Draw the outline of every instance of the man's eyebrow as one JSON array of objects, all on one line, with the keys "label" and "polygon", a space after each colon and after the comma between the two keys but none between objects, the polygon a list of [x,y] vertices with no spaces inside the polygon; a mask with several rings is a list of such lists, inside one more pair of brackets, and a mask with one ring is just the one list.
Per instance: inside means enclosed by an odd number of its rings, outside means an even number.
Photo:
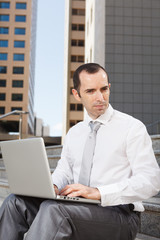
[{"label": "man's eyebrow", "polygon": [[109,85],[106,85],[101,88],[102,89],[108,89],[109,87]]},{"label": "man's eyebrow", "polygon": [[90,92],[96,90],[93,88],[89,89],[85,89],[84,92]]}]

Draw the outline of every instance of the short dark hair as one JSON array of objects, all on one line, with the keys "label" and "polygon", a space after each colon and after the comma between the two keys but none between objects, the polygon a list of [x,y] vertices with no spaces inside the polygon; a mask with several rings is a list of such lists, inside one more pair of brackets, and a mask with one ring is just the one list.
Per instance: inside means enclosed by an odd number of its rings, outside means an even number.
[{"label": "short dark hair", "polygon": [[91,74],[96,73],[101,69],[107,74],[108,80],[109,82],[109,78],[107,73],[105,69],[100,65],[96,63],[88,63],[84,64],[78,67],[74,73],[73,78],[74,90],[75,88],[80,96],[80,86],[81,84],[79,76],[82,71],[85,71]]}]

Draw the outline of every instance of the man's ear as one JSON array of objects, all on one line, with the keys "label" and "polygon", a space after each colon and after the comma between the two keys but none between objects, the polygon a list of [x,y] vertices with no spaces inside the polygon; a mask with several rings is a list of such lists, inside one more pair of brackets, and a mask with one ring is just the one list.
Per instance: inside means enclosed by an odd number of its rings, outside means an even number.
[{"label": "man's ear", "polygon": [[75,99],[80,102],[81,101],[81,97],[79,95],[78,91],[76,89],[72,89],[72,92]]}]

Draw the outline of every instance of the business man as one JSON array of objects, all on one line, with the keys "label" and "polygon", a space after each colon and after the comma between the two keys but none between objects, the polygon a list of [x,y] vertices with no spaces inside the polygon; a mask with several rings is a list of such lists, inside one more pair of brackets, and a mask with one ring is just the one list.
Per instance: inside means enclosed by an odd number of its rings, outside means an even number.
[{"label": "business man", "polygon": [[81,66],[75,71],[73,79],[74,83],[73,94],[76,100],[83,104],[87,112],[85,120],[79,123],[69,130],[65,140],[60,161],[52,176],[54,186],[57,193],[68,196],[73,197],[79,196],[90,199],[100,200],[101,204],[97,205],[93,204],[76,203],[48,200],[11,195],[4,203],[0,211],[0,239],[11,240],[23,239],[24,232],[28,231],[26,238],[28,240],[59,240],[63,239],[74,240],[134,240],[138,229],[139,221],[138,212],[145,211],[141,201],[157,194],[160,188],[160,171],[154,156],[151,140],[142,122],[126,114],[120,112],[113,109],[109,102],[111,84],[109,82],[107,73],[104,68],[97,64],[89,63]]}]

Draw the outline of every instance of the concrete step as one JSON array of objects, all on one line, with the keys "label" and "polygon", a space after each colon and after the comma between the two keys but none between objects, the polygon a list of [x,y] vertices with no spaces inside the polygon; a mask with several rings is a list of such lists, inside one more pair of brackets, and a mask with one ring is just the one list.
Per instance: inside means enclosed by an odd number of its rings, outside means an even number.
[{"label": "concrete step", "polygon": [[47,146],[46,149],[47,155],[60,155],[62,150],[62,145],[57,145],[55,146]]},{"label": "concrete step", "polygon": [[59,155],[48,155],[49,166],[52,168],[56,168],[58,162],[61,156]]},{"label": "concrete step", "polygon": [[157,238],[149,236],[142,234],[137,234],[137,236],[135,240],[159,240],[160,238]]},{"label": "concrete step", "polygon": [[152,143],[153,149],[156,150],[160,150],[160,135],[151,135]]},{"label": "concrete step", "polygon": [[141,214],[140,219],[141,217],[141,224],[140,228],[139,233],[152,237],[154,237],[160,239],[160,197],[154,197],[144,201],[143,202],[145,209],[146,210],[142,213]]}]

